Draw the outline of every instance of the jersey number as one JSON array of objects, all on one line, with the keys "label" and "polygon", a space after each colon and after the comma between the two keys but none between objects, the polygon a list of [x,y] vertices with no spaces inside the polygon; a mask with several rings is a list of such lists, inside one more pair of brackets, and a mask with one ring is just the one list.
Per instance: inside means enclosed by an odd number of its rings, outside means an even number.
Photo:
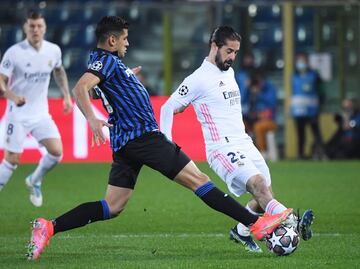
[{"label": "jersey number", "polygon": [[236,153],[232,152],[230,152],[226,155],[229,157],[230,157],[231,164],[232,163],[234,163],[238,161],[239,159],[240,157],[240,159],[244,159],[246,157],[242,154],[238,154],[239,156],[238,158],[237,155]]},{"label": "jersey number", "polygon": [[10,123],[8,126],[7,131],[7,135],[12,135],[14,126],[12,126],[14,125]]}]

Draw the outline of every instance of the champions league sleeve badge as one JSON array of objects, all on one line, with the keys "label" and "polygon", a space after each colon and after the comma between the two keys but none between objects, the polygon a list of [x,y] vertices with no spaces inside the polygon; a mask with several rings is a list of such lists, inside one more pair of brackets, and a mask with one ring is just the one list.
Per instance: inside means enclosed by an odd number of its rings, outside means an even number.
[{"label": "champions league sleeve badge", "polygon": [[182,85],[178,90],[179,95],[183,96],[187,95],[187,94],[189,90],[187,86],[186,85]]},{"label": "champions league sleeve badge", "polygon": [[103,67],[103,65],[101,61],[97,61],[93,63],[90,68],[91,70],[98,71]]}]

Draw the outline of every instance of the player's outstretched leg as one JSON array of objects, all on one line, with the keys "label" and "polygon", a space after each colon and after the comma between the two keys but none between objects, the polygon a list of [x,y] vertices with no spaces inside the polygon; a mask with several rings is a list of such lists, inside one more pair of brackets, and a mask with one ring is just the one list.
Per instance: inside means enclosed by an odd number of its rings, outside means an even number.
[{"label": "player's outstretched leg", "polygon": [[303,240],[305,241],[309,240],[312,236],[313,235],[311,227],[312,224],[314,219],[314,215],[312,210],[311,209],[307,209],[303,214],[300,220],[299,225],[299,231]]},{"label": "player's outstretched leg", "polygon": [[278,214],[270,215],[266,213],[261,217],[259,217],[257,221],[251,226],[250,230],[253,234],[257,240],[261,240],[267,235],[272,233],[281,223],[285,222],[288,217],[292,212],[294,210],[291,208],[289,208]]},{"label": "player's outstretched leg", "polygon": [[48,220],[42,218],[38,218],[33,221],[32,222],[32,233],[30,242],[28,246],[28,249],[27,256],[29,260],[37,260],[40,255],[45,247],[49,244],[50,240],[50,239],[53,235],[54,231],[52,222]]},{"label": "player's outstretched leg", "polygon": [[26,177],[25,182],[30,192],[30,200],[32,204],[36,207],[40,207],[42,205],[43,201],[43,199],[41,189],[41,182],[40,184],[36,184],[32,182],[32,175],[28,175],[30,176]]},{"label": "player's outstretched leg", "polygon": [[241,243],[244,247],[246,251],[258,253],[262,253],[262,250],[253,239],[250,234],[250,229],[243,225],[244,224],[239,223],[239,224],[233,227],[230,231],[230,240],[232,240],[237,243]]}]

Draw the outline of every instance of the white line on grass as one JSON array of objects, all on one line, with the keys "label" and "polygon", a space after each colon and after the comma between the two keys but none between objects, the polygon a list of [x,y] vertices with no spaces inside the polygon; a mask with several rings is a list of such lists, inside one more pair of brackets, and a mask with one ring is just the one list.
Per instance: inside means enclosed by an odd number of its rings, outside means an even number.
[{"label": "white line on grass", "polygon": [[[120,234],[108,235],[110,234],[103,235],[99,234],[83,235],[63,235],[57,236],[61,239],[72,239],[93,238],[107,237],[116,238],[181,238],[202,237],[206,238],[217,237],[227,237],[230,235],[223,233],[174,233],[176,234],[168,233],[156,233],[152,234]],[[352,234],[329,233],[314,233],[314,237],[336,237],[343,236],[352,237],[356,235]]]},{"label": "white line on grass", "polygon": [[[57,235],[56,238],[68,240],[75,240],[79,239],[92,238],[189,238],[194,237],[198,238],[200,237],[204,238],[219,237],[217,238],[223,237],[227,237],[230,235],[223,233],[155,233],[151,234],[112,234],[114,235],[108,234],[87,234],[81,235],[61,234]],[[334,233],[314,233],[314,237],[357,237],[360,235],[358,234]],[[19,240],[29,238],[27,237],[1,236],[0,236],[0,240],[5,240],[10,238],[15,239],[15,238]]]}]

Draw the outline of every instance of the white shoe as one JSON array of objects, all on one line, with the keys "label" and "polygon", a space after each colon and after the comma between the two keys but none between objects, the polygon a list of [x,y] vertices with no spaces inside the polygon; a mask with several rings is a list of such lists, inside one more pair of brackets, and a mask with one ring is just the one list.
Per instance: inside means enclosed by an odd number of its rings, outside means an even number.
[{"label": "white shoe", "polygon": [[298,217],[294,214],[293,213],[289,215],[284,222],[285,227],[286,226],[295,228],[297,231],[298,221]]},{"label": "white shoe", "polygon": [[31,175],[29,175],[25,180],[25,182],[27,186],[30,191],[30,200],[32,204],[36,207],[38,207],[42,206],[43,200],[41,189],[41,184],[36,184],[38,185],[32,184],[31,179]]}]

